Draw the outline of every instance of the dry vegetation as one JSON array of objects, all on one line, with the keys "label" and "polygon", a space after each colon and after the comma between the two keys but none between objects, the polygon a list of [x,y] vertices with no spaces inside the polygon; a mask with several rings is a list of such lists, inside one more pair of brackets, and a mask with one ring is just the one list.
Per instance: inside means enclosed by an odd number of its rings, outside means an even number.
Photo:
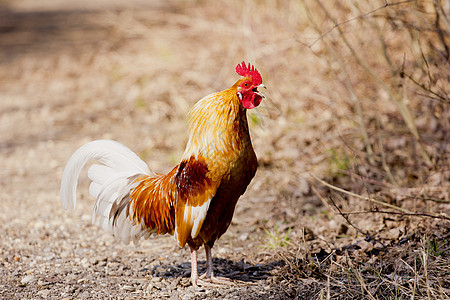
[{"label": "dry vegetation", "polygon": [[[32,1],[0,1],[0,185],[3,193],[0,199],[0,291],[5,297],[32,298],[146,297],[201,298],[206,296],[219,298],[378,299],[446,299],[450,297],[450,89],[450,2],[446,0],[406,1],[200,1],[106,2],[93,7],[47,0],[39,7]],[[188,252],[177,248],[170,239],[145,242],[137,248],[118,244],[89,223],[91,200],[87,196],[86,179],[81,180],[80,202],[76,212],[68,214],[61,210],[57,193],[62,169],[70,154],[83,143],[98,138],[113,138],[135,150],[155,171],[166,172],[178,161],[186,141],[186,113],[195,101],[207,94],[227,87],[235,81],[234,66],[244,59],[258,67],[268,88],[263,105],[248,114],[252,135],[259,162],[259,172],[238,206],[232,227],[214,249],[220,273],[254,283],[248,286],[195,292],[186,287]]]}]

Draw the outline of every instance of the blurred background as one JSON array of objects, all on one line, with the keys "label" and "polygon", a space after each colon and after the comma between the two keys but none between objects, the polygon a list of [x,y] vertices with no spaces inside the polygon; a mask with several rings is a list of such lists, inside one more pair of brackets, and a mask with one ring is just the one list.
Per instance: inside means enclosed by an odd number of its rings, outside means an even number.
[{"label": "blurred background", "polygon": [[[287,297],[339,295],[344,289],[354,297],[383,297],[387,295],[446,298],[450,292],[448,268],[450,237],[450,113],[449,108],[450,80],[450,2],[445,0],[401,1],[314,1],[310,0],[286,1],[142,1],[0,0],[0,249],[1,291],[30,293],[44,289],[31,285],[19,288],[22,276],[33,262],[48,271],[55,267],[42,254],[36,259],[34,245],[46,245],[63,266],[75,258],[61,256],[64,238],[77,250],[83,240],[95,241],[102,233],[89,222],[93,200],[88,197],[86,176],[80,181],[79,206],[70,216],[61,208],[58,197],[59,183],[64,165],[74,150],[88,141],[107,138],[119,141],[138,153],[155,172],[165,173],[178,163],[187,140],[187,113],[195,102],[210,93],[228,88],[239,78],[234,67],[243,60],[250,62],[259,70],[267,87],[266,98],[258,108],[248,112],[251,134],[259,165],[257,175],[238,205],[233,224],[221,241],[224,250],[221,256],[238,262],[244,253],[249,264],[281,262],[268,276],[275,292]],[[133,249],[124,247],[120,249],[133,257]],[[49,295],[59,295],[50,287]]]}]

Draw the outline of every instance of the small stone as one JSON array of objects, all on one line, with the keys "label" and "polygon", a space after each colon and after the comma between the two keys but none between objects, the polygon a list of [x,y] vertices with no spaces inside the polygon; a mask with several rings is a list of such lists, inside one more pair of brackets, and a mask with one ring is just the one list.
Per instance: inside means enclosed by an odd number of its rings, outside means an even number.
[{"label": "small stone", "polygon": [[30,275],[32,274],[24,276],[21,280],[21,284],[25,285],[29,283],[35,279],[34,275]]},{"label": "small stone", "polygon": [[62,258],[66,258],[71,256],[72,252],[71,254],[71,251],[65,250],[61,252],[60,255]]},{"label": "small stone", "polygon": [[53,260],[55,256],[53,253],[51,253],[43,257],[43,260],[48,261]]},{"label": "small stone", "polygon": [[87,299],[91,298],[91,296],[89,292],[87,291],[86,291],[81,294],[79,296],[80,299]]},{"label": "small stone", "polygon": [[376,242],[374,246],[375,249],[383,249],[384,248],[382,244],[380,242]]},{"label": "small stone", "polygon": [[135,288],[133,286],[125,285],[123,287],[122,285],[122,290],[129,291],[135,291]]},{"label": "small stone", "polygon": [[84,268],[88,268],[90,266],[89,262],[87,258],[83,258],[81,261],[81,266]]},{"label": "small stone", "polygon": [[361,241],[360,241],[358,245],[359,245],[362,251],[372,251],[374,247],[373,244],[364,240],[363,240]]},{"label": "small stone", "polygon": [[84,282],[88,279],[84,278],[82,278],[78,280],[77,283],[79,284]]},{"label": "small stone", "polygon": [[102,267],[107,265],[107,262],[103,260],[98,262],[98,266]]},{"label": "small stone", "polygon": [[219,248],[218,251],[218,253],[222,254],[226,254],[228,251],[228,250],[222,247],[223,248]]},{"label": "small stone", "polygon": [[47,298],[50,293],[50,290],[48,289],[43,289],[45,290],[41,290],[37,292],[37,296],[38,295],[44,298]]},{"label": "small stone", "polygon": [[248,239],[249,233],[245,232],[247,233],[244,233],[239,236],[239,240],[244,241],[246,241]]},{"label": "small stone", "polygon": [[89,259],[89,263],[92,265],[95,265],[99,263],[99,259],[97,258],[92,257]]},{"label": "small stone", "polygon": [[193,295],[187,294],[186,294],[180,299],[184,300],[188,300],[193,298]]},{"label": "small stone", "polygon": [[44,286],[49,284],[41,279],[39,279],[37,283],[39,286]]}]

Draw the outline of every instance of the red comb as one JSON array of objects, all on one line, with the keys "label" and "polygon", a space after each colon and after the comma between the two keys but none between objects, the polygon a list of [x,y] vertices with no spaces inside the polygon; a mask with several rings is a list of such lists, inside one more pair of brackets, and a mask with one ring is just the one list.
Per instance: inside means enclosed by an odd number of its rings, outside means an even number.
[{"label": "red comb", "polygon": [[248,64],[248,66],[247,67],[244,61],[242,63],[237,65],[236,68],[236,72],[240,75],[246,77],[252,77],[254,86],[255,85],[259,85],[262,83],[262,79],[260,74],[253,65]]}]

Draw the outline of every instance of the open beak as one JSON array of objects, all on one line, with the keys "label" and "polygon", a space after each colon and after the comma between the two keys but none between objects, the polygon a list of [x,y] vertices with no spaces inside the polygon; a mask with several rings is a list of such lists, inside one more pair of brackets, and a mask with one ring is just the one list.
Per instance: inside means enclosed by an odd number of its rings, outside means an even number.
[{"label": "open beak", "polygon": [[265,96],[256,89],[259,88],[263,88],[267,89],[267,87],[263,84],[261,84],[257,86],[255,91],[254,92],[258,95],[263,98],[265,98]]}]

